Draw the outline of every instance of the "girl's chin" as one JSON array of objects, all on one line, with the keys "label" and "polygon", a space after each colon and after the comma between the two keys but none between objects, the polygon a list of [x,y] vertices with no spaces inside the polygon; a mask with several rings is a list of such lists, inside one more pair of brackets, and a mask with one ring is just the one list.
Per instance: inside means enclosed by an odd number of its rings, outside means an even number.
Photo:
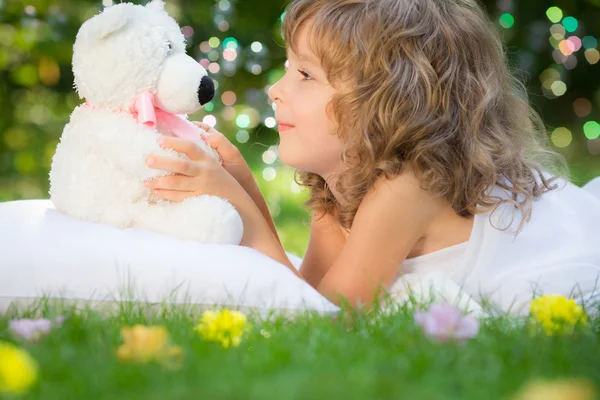
[{"label": "girl's chin", "polygon": [[279,160],[285,165],[301,172],[312,173],[322,176],[326,176],[325,170],[326,171],[330,170],[326,167],[329,167],[335,162],[328,163],[324,160],[318,158],[314,151],[306,150],[305,147],[297,143],[289,142],[282,138],[278,147]]},{"label": "girl's chin", "polygon": [[279,144],[279,158],[281,162],[287,166],[302,172],[313,172],[310,163],[310,159],[299,152],[300,148],[288,148],[283,144]]}]

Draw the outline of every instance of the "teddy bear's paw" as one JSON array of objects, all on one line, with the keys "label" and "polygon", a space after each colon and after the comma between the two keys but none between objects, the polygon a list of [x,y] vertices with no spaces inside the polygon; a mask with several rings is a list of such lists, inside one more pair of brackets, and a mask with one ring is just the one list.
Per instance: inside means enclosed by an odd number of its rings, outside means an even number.
[{"label": "teddy bear's paw", "polygon": [[140,228],[147,229],[170,236],[182,239],[198,241],[203,243],[224,244],[232,244],[236,245],[240,243],[243,235],[243,225],[242,220],[236,209],[225,200],[214,196],[205,195],[186,199],[182,203],[166,201],[160,201],[155,204],[141,203],[135,204],[135,226]]}]

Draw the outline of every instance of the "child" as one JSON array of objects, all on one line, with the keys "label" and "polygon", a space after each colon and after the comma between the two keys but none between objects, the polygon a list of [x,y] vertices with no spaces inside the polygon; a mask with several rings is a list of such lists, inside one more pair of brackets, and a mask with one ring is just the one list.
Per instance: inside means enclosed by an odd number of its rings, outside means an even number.
[{"label": "child", "polygon": [[264,199],[239,151],[220,133],[206,124],[196,124],[207,131],[205,138],[223,157],[223,166],[205,156],[192,142],[167,137],[162,145],[187,154],[191,161],[155,157],[152,167],[168,170],[181,175],[156,179],[151,184],[159,197],[176,201],[208,192],[229,199],[243,217],[245,229],[243,243],[285,264],[334,303],[345,297],[353,305],[368,303],[383,290],[393,291],[406,275],[420,276],[432,271],[441,272],[477,300],[487,299],[507,312],[524,313],[533,293],[582,294],[589,296],[594,290],[600,270],[600,200],[570,183],[560,169],[566,162],[546,146],[546,132],[543,123],[528,104],[526,92],[510,74],[498,31],[475,0],[294,0],[287,9],[283,26],[289,60],[285,76],[270,89],[269,96],[275,104],[280,137],[280,160],[298,170],[301,183],[309,189],[312,214],[310,242],[299,272],[292,265],[282,247]]}]

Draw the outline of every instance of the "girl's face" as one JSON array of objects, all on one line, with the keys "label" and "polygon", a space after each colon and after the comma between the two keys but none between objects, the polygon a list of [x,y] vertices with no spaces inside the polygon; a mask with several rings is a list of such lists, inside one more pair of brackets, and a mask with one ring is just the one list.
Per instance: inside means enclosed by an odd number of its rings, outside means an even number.
[{"label": "girl's face", "polygon": [[341,167],[342,139],[336,135],[336,124],[331,114],[327,112],[327,107],[336,91],[328,82],[324,71],[315,56],[309,51],[307,32],[306,26],[298,33],[298,54],[294,54],[291,49],[288,49],[288,61],[286,65],[286,73],[269,91],[269,98],[276,103],[276,118],[280,135],[279,154],[282,162],[296,169],[317,174],[325,178],[339,171]]}]

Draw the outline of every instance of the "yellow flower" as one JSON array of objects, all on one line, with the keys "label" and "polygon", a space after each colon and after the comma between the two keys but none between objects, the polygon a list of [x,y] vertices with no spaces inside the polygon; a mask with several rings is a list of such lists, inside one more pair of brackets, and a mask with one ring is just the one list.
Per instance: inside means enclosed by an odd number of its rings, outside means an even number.
[{"label": "yellow flower", "polygon": [[518,392],[511,400],[536,400],[540,399],[549,400],[591,400],[596,399],[596,391],[594,385],[589,381],[582,379],[565,379],[553,381],[537,379],[529,383]]},{"label": "yellow flower", "polygon": [[0,393],[17,394],[21,394],[25,392],[34,384],[37,379],[38,373],[38,368],[37,363],[28,353],[9,343],[4,342],[0,342]]},{"label": "yellow flower", "polygon": [[163,362],[174,359],[179,359],[183,356],[181,347],[170,344],[168,334],[165,328],[161,326],[150,326],[136,325],[132,327],[123,327],[121,330],[121,335],[123,339],[123,344],[117,349],[117,355],[120,361],[128,362],[130,361],[142,363],[146,363],[154,361]]},{"label": "yellow flower", "polygon": [[218,342],[225,348],[232,346],[237,348],[241,342],[244,332],[249,329],[246,315],[238,311],[223,310],[219,312],[208,311],[204,312],[198,325],[194,328],[205,340]]},{"label": "yellow flower", "polygon": [[532,301],[530,307],[530,315],[534,317],[535,325],[541,325],[547,335],[571,333],[576,325],[585,325],[587,322],[587,318],[582,307],[577,304],[574,299],[567,299],[566,297],[558,295],[545,295]]}]

